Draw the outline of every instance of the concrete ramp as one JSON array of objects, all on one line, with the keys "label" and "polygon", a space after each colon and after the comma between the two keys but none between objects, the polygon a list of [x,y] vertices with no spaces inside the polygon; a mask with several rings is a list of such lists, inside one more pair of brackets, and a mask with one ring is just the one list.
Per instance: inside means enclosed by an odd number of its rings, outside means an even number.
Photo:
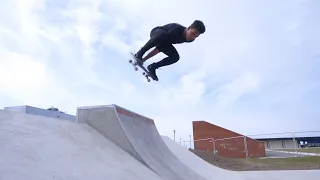
[{"label": "concrete ramp", "polygon": [[82,107],[77,110],[78,122],[84,122],[91,126],[134,157],[161,177],[167,180],[205,180],[205,178],[199,175],[182,163],[168,148],[158,132],[153,120],[125,109],[116,105],[108,105],[104,106]]},{"label": "concrete ramp", "polygon": [[86,124],[57,119],[0,110],[0,179],[3,180],[104,180],[108,179],[113,180],[162,180],[157,174],[147,168],[134,158],[111,142],[91,127]]},{"label": "concrete ramp", "polygon": [[273,171],[232,171],[220,168],[212,165],[203,160],[199,157],[182,146],[175,142],[169,137],[163,136],[163,140],[176,157],[180,159],[187,166],[205,177],[210,180],[270,180],[281,180],[285,179],[292,180],[306,180],[304,179],[313,180],[318,180],[320,176],[320,170],[295,170]]}]

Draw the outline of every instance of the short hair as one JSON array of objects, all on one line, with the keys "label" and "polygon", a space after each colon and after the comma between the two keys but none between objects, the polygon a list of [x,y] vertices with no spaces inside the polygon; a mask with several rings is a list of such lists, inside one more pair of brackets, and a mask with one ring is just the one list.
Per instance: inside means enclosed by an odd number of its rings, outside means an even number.
[{"label": "short hair", "polygon": [[206,30],[205,26],[203,22],[199,20],[195,20],[190,26],[190,28],[194,28],[198,30],[200,34],[203,34]]}]

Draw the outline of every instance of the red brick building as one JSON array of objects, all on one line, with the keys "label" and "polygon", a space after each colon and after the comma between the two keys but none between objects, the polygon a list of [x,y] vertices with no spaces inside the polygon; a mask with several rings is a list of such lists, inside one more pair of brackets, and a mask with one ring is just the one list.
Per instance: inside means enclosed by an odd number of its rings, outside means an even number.
[{"label": "red brick building", "polygon": [[[235,158],[256,157],[262,157],[266,156],[264,142],[260,142],[232,131],[226,129],[212,124],[204,121],[193,121],[193,130],[194,146],[195,150],[213,151],[215,150],[220,156],[230,158]],[[214,141],[213,143],[212,138]]]}]

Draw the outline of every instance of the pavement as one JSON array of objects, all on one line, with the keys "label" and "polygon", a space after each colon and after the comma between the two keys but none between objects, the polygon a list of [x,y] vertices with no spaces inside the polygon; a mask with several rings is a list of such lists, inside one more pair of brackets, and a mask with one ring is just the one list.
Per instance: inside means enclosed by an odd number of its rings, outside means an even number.
[{"label": "pavement", "polygon": [[163,136],[163,139],[169,148],[173,153],[177,157],[186,165],[192,169],[196,172],[211,180],[231,180],[229,179],[236,180],[284,180],[282,179],[297,180],[311,179],[313,180],[317,179],[320,175],[320,170],[290,170],[268,171],[232,171],[220,168],[212,165],[194,154],[178,143],[173,141],[170,137]]},{"label": "pavement", "polygon": [[298,152],[293,151],[289,151],[273,150],[269,150],[267,151],[271,154],[276,154],[280,156],[280,155],[285,156],[296,156],[300,157],[307,156],[320,156],[320,154],[318,153],[314,153],[302,152],[296,151]]},{"label": "pavement", "polygon": [[104,180],[108,179],[117,180],[148,180],[152,179],[157,180],[162,180],[158,175],[105,137],[87,124],[71,122],[70,121],[43,117],[42,116],[30,115],[14,112],[7,112],[0,109],[0,179],[3,180],[97,180]]},{"label": "pavement", "polygon": [[79,107],[77,111],[77,122],[70,121],[14,112],[0,111],[0,179],[13,179],[54,180],[58,179],[65,180],[83,180],[87,179],[102,180],[106,179],[121,180],[161,180],[185,180],[189,179],[196,180],[275,180],[289,179],[291,180],[316,179],[320,176],[320,170],[278,171],[267,171],[241,172],[225,170],[211,165],[169,138],[160,135],[152,119],[143,116],[116,105],[107,105],[104,106]]},{"label": "pavement", "polygon": [[279,151],[269,150],[267,148],[266,153],[266,157],[264,158],[283,158],[296,157],[300,157],[307,156],[302,154],[297,154],[287,153]]}]

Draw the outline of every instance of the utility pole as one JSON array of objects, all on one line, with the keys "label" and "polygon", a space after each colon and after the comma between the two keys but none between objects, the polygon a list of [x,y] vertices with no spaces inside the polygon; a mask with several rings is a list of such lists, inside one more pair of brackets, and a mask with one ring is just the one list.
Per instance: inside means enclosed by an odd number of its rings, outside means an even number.
[{"label": "utility pole", "polygon": [[175,134],[176,130],[173,130],[174,136],[174,142],[175,140]]}]

